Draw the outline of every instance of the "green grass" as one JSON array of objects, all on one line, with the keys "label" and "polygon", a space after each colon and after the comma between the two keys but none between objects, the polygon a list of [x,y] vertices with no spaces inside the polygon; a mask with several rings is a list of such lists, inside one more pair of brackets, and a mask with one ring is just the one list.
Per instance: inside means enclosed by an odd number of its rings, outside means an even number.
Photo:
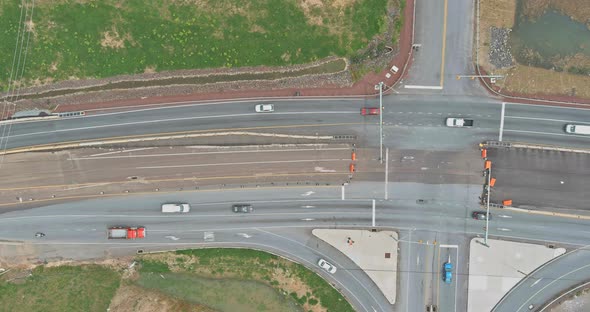
[{"label": "green grass", "polygon": [[276,284],[263,277],[270,275],[273,270],[279,268],[293,276],[300,278],[303,282],[311,288],[312,293],[305,296],[299,297],[294,293],[289,294],[292,298],[300,304],[307,302],[313,305],[318,303],[329,311],[340,312],[354,311],[351,305],[344,299],[342,295],[327,282],[318,275],[302,265],[288,261],[274,255],[260,251],[245,249],[230,249],[212,248],[210,249],[197,249],[176,251],[176,255],[185,255],[198,258],[199,263],[196,267],[196,272],[202,273],[204,268],[215,271],[223,270],[227,275],[233,278],[248,279],[252,279],[267,283],[269,285],[276,288]]},{"label": "green grass", "polygon": [[[358,0],[343,9],[330,5],[314,8],[306,15],[296,0],[252,0],[240,2],[233,0],[201,0],[202,5],[184,5],[177,2],[132,0],[126,1],[105,0],[99,1],[56,0],[36,4],[34,12],[34,33],[31,37],[24,76],[27,81],[38,79],[64,80],[70,77],[106,77],[123,74],[143,73],[148,67],[159,71],[181,69],[301,64],[331,56],[350,56],[363,47],[376,35],[384,31],[388,0]],[[0,59],[0,89],[6,89],[11,69],[20,16],[19,1],[13,0],[0,3],[0,53],[5,56]],[[101,45],[107,31],[114,35],[114,29],[123,48],[105,47]],[[324,23],[312,22],[313,18],[318,19]]]},{"label": "green grass", "polygon": [[281,294],[271,287],[260,282],[235,279],[228,279],[206,278],[191,274],[172,273],[152,274],[143,272],[137,282],[139,286],[156,290],[179,299],[210,307],[217,311],[238,311],[245,312],[268,311],[301,311],[290,298]]},{"label": "green grass", "polygon": [[63,266],[51,268],[38,267],[33,271],[32,276],[27,278],[23,284],[16,284],[9,282],[0,281],[0,311],[12,312],[17,311],[98,311],[102,312],[106,310],[120,283],[120,275],[107,268],[95,265],[87,265],[83,266]]}]

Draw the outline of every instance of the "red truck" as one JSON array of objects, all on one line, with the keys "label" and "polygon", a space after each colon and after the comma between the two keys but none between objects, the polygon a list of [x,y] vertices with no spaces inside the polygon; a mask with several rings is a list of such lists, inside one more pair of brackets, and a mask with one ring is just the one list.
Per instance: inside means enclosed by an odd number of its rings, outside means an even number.
[{"label": "red truck", "polygon": [[108,234],[108,239],[130,239],[145,238],[146,232],[145,227],[114,226],[116,227],[109,227],[107,232]]}]

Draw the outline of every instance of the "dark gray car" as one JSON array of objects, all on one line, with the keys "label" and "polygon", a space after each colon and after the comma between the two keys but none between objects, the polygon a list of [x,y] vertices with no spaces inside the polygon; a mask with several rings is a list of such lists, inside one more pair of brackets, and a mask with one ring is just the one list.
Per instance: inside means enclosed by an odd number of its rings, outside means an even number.
[{"label": "dark gray car", "polygon": [[232,207],[233,212],[238,213],[249,213],[253,211],[253,209],[252,205],[248,204],[234,204]]}]

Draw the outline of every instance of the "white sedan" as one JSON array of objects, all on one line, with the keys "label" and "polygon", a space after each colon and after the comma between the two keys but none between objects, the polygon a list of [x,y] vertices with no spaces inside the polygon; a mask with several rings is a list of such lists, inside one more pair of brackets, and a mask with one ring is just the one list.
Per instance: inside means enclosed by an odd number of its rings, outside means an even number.
[{"label": "white sedan", "polygon": [[335,266],[323,259],[321,259],[318,261],[318,265],[322,268],[328,272],[333,274],[334,273],[338,270],[337,269]]},{"label": "white sedan", "polygon": [[260,104],[255,106],[255,110],[257,113],[274,112],[274,105],[272,104]]}]

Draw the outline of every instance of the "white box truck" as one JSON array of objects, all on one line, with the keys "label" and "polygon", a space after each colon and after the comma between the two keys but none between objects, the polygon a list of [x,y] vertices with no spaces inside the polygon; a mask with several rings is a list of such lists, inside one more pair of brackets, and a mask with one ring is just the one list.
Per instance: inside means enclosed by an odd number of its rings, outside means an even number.
[{"label": "white box truck", "polygon": [[567,124],[566,123],[565,130],[566,133],[575,134],[590,135],[590,125],[571,124]]},{"label": "white box truck", "polygon": [[186,203],[166,203],[161,206],[162,210],[162,213],[188,213],[190,210],[190,205]]}]

